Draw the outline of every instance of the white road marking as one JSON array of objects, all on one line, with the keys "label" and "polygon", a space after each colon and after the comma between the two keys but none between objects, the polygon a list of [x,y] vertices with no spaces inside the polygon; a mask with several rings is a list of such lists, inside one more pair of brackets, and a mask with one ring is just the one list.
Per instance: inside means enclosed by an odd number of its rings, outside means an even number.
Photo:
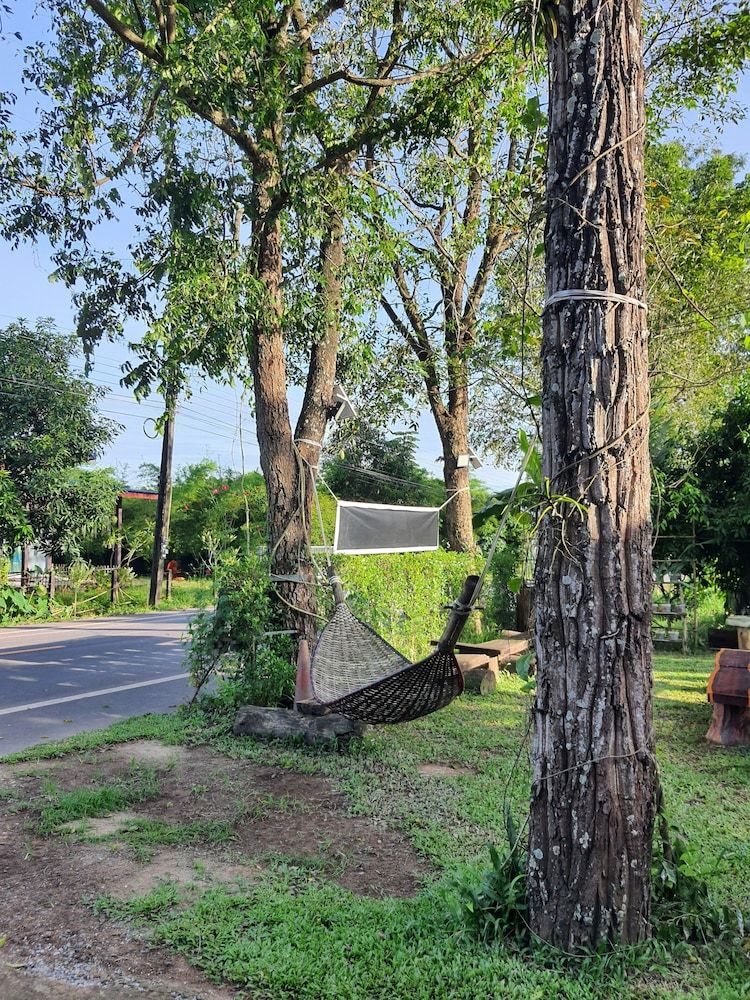
[{"label": "white road marking", "polygon": [[7,708],[0,709],[0,716],[47,707],[69,702],[90,698],[100,697],[106,695],[139,688],[156,685],[187,678],[188,674],[183,672],[165,677],[79,694]]}]

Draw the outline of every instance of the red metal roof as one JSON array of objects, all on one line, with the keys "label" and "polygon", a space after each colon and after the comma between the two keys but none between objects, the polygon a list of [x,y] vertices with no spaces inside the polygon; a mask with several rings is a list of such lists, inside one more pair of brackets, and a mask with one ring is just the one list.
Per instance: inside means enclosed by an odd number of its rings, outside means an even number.
[{"label": "red metal roof", "polygon": [[125,490],[120,493],[120,498],[152,500],[154,501],[158,499],[158,491],[138,490]]}]

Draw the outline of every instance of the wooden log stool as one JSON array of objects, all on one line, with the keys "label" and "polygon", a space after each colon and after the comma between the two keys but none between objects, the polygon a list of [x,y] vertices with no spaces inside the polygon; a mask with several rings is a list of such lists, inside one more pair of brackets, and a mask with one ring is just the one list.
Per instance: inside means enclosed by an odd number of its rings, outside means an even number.
[{"label": "wooden log stool", "polygon": [[722,649],[716,655],[714,669],[707,684],[707,699],[713,706],[712,720],[706,735],[708,741],[717,745],[728,746],[750,746],[750,650]]},{"label": "wooden log stool", "polygon": [[495,691],[498,679],[498,667],[497,658],[482,654],[456,652],[456,658],[463,675],[465,690],[484,695],[488,695]]}]

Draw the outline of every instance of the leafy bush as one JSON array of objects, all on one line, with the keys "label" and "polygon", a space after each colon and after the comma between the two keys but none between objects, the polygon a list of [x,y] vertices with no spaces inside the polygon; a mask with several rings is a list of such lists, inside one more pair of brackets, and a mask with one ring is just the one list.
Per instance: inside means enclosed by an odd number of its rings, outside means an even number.
[{"label": "leafy bush", "polygon": [[493,632],[499,630],[516,628],[516,605],[518,589],[518,576],[522,569],[528,543],[527,533],[511,518],[506,526],[502,545],[497,548],[490,567],[491,573],[486,602],[486,622]]},{"label": "leafy bush", "polygon": [[446,623],[446,606],[457,598],[467,575],[477,570],[477,559],[472,553],[434,552],[341,557],[337,562],[352,611],[407,657],[416,660],[430,651],[430,641],[438,639]]},{"label": "leafy bush", "polygon": [[21,591],[11,586],[0,586],[0,624],[7,624],[13,622],[46,617],[49,610],[48,596],[42,587],[29,594],[25,594]]},{"label": "leafy bush", "polygon": [[511,817],[510,812],[506,810],[505,818],[506,830],[509,847],[503,856],[493,845],[489,849],[491,864],[478,887],[467,881],[457,881],[456,886],[459,898],[460,917],[470,935],[486,943],[502,940],[521,946],[528,944],[529,938],[525,853],[519,842],[518,834]]},{"label": "leafy bush", "polygon": [[[701,944],[725,938],[744,939],[746,932],[745,916],[738,907],[719,903],[714,900],[710,891],[704,852],[699,852],[680,834],[673,830],[671,838],[662,833],[662,850],[655,853],[652,868],[652,926],[655,937],[660,940],[674,943],[680,941]],[[714,856],[713,866],[717,867],[720,859]]]},{"label": "leafy bush", "polygon": [[214,609],[200,612],[192,621],[189,630],[188,662],[192,682],[199,686],[215,669],[220,675],[220,690],[213,700],[224,706],[245,702],[258,705],[276,705],[293,696],[295,675],[292,636],[272,634],[283,627],[274,609],[268,567],[265,561],[257,557],[241,557],[233,553],[224,553],[218,564],[216,574],[216,600]]}]

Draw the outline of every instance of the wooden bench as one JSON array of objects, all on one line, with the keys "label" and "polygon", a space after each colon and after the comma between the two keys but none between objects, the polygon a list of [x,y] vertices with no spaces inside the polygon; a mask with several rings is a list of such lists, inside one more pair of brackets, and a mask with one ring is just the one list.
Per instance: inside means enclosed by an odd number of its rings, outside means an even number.
[{"label": "wooden bench", "polygon": [[496,688],[499,674],[497,658],[481,653],[463,653],[457,651],[456,658],[463,675],[465,689],[471,691],[485,695],[492,693]]},{"label": "wooden bench", "polygon": [[[518,658],[528,651],[531,637],[529,633],[506,631],[499,638],[478,643],[460,642],[455,645],[456,658],[463,674],[466,690],[484,694],[488,694],[495,690],[501,669],[512,672]],[[433,646],[438,644],[433,641]]]},{"label": "wooden bench", "polygon": [[503,634],[500,638],[477,643],[459,642],[455,648],[457,654],[472,654],[483,655],[496,660],[499,668],[510,669],[518,658],[530,649],[531,634],[525,633],[508,632]]}]

